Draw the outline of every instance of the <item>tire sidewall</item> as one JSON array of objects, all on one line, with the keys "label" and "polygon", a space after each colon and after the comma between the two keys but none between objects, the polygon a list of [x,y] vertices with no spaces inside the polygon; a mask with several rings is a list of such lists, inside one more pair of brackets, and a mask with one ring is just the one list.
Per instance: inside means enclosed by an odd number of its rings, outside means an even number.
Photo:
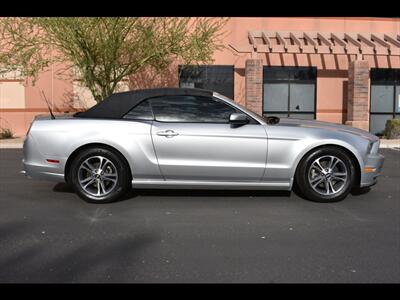
[{"label": "tire sidewall", "polygon": [[[129,178],[128,173],[128,169],[122,158],[117,154],[110,150],[103,148],[93,148],[84,150],[77,155],[72,163],[69,174],[69,180],[76,193],[83,199],[88,202],[93,203],[106,203],[113,202],[117,200],[127,191]],[[118,176],[117,183],[113,191],[108,194],[101,197],[98,197],[91,195],[85,191],[83,189],[79,184],[78,173],[80,165],[88,158],[96,155],[102,156],[110,160],[114,165],[116,169]]]},{"label": "tire sidewall", "polygon": [[[335,202],[343,200],[348,194],[352,188],[355,178],[355,170],[354,163],[346,152],[337,148],[331,147],[317,149],[306,156],[299,165],[298,171],[296,175],[296,180],[300,189],[304,196],[310,200],[318,202]],[[309,170],[313,162],[318,158],[327,155],[337,156],[336,157],[342,160],[345,165],[348,175],[348,179],[343,189],[339,193],[332,195],[322,195],[316,192],[311,186],[308,179]]]}]

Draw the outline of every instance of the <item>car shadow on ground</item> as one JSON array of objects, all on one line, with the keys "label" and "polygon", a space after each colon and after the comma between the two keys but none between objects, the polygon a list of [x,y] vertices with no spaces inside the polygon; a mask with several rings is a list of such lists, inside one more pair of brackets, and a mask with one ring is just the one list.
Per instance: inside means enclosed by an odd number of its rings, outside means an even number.
[{"label": "car shadow on ground", "polygon": [[351,195],[354,196],[358,196],[363,195],[371,191],[371,187],[365,187],[361,188],[354,189],[351,191]]},{"label": "car shadow on ground", "polygon": [[[121,200],[126,200],[134,198],[138,196],[177,197],[284,197],[289,198],[291,195],[291,191],[273,190],[208,190],[202,189],[198,190],[194,189],[136,189],[128,192]],[[56,184],[53,188],[53,192],[64,193],[74,193],[73,189],[70,185],[61,182]]]},{"label": "car shadow on ground", "polygon": [[53,187],[53,191],[55,192],[64,193],[74,193],[74,191],[72,187],[68,184],[63,182],[59,182]]},{"label": "car shadow on ground", "polygon": [[[295,185],[293,191],[271,190],[221,190],[213,189],[209,190],[201,189],[132,189],[117,202],[133,199],[139,196],[158,197],[190,197],[194,198],[221,197],[221,198],[226,197],[232,198],[233,197],[271,197],[290,198],[293,194],[303,199],[306,199]],[[53,187],[53,192],[62,193],[69,193],[73,194],[75,193],[72,187],[66,183],[60,182]],[[351,195],[357,197],[369,193],[371,189],[370,187],[352,189]]]}]

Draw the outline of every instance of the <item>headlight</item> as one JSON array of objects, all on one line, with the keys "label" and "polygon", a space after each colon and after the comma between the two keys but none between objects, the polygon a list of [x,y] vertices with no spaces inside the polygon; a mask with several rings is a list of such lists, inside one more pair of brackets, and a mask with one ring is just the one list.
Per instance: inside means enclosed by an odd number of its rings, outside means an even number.
[{"label": "headlight", "polygon": [[380,141],[378,140],[379,141],[371,142],[369,143],[367,151],[368,154],[374,154],[378,153],[379,145],[380,145]]},{"label": "headlight", "polygon": [[367,149],[367,153],[370,154],[372,149],[373,143],[374,142],[369,142],[368,145]]}]

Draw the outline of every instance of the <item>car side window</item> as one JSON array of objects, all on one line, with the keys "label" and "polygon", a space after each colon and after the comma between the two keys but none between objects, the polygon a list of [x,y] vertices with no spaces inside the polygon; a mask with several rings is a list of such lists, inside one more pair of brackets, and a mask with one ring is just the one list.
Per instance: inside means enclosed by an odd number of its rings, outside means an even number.
[{"label": "car side window", "polygon": [[238,112],[236,109],[222,102],[216,100],[210,97],[182,95],[184,96],[171,96],[159,97],[150,99],[151,105],[154,115],[156,121],[165,122],[196,123],[229,123],[229,116],[233,113]]},{"label": "car side window", "polygon": [[123,117],[124,119],[137,120],[152,120],[154,119],[152,110],[150,104],[148,100],[145,100],[140,103],[134,107]]}]

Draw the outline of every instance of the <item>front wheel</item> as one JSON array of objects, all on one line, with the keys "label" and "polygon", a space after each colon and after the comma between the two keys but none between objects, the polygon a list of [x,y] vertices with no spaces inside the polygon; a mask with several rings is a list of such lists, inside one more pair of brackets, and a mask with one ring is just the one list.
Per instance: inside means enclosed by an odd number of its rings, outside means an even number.
[{"label": "front wheel", "polygon": [[335,202],[343,200],[351,190],[355,179],[355,169],[353,161],[346,152],[338,148],[332,147],[324,147],[311,152],[303,158],[298,167],[295,178],[297,186],[301,193],[309,200],[317,202]]},{"label": "front wheel", "polygon": [[91,203],[107,203],[115,201],[121,198],[129,190],[129,168],[123,158],[115,152],[105,148],[91,148],[84,150],[77,154],[70,168],[69,179],[76,193],[84,200]]}]

